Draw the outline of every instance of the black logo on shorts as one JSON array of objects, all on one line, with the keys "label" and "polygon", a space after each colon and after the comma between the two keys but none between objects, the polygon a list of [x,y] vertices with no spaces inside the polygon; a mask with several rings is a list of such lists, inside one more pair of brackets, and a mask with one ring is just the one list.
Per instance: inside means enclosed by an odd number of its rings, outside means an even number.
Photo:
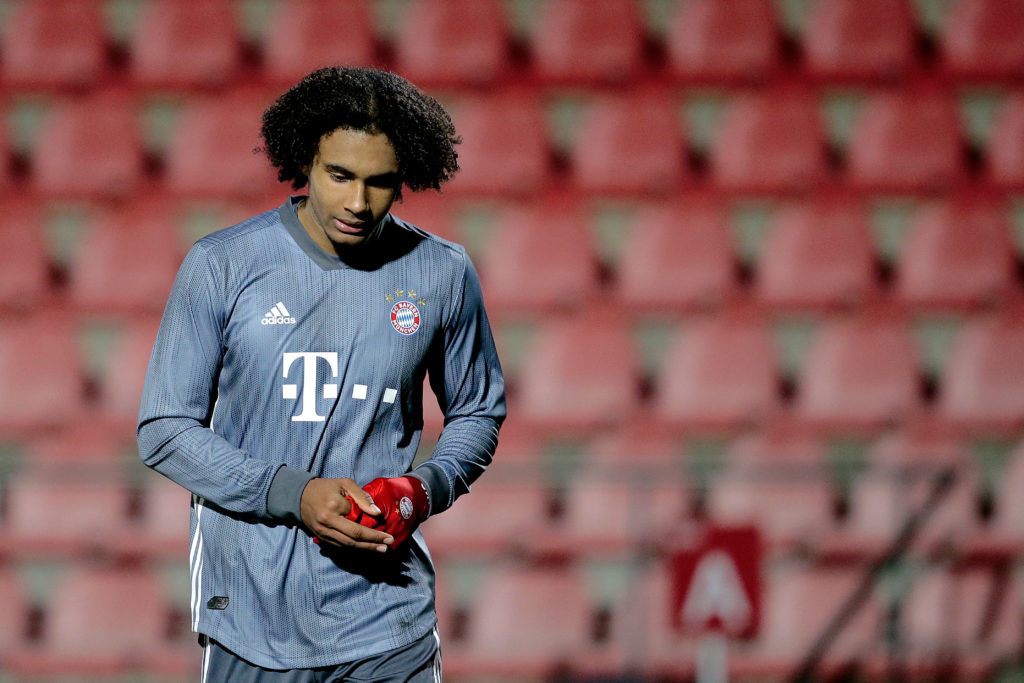
[{"label": "black logo on shorts", "polygon": [[214,596],[207,602],[206,607],[212,610],[225,610],[229,603],[229,598],[226,596]]}]

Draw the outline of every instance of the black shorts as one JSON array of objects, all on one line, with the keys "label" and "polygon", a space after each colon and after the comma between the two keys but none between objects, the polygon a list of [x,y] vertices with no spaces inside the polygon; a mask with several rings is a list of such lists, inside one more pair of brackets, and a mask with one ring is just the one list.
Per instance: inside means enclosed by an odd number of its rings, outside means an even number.
[{"label": "black shorts", "polygon": [[422,638],[406,646],[364,659],[332,666],[311,669],[277,670],[266,669],[245,661],[215,641],[204,638],[201,683],[337,683],[344,682],[407,683],[441,683],[441,662],[439,638],[436,628]]}]

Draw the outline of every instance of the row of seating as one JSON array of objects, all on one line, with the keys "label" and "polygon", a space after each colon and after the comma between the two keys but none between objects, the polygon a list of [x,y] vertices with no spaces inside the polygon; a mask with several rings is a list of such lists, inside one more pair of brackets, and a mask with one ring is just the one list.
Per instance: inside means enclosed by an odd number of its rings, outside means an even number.
[{"label": "row of seating", "polygon": [[[478,572],[467,591],[464,568],[443,564],[439,569],[438,606],[447,680],[471,680],[483,674],[542,681],[553,675],[635,675],[683,680],[692,675],[703,647],[700,634],[679,632],[673,624],[671,578],[662,563],[642,563],[609,580],[595,580],[596,568],[584,565],[549,567],[505,563]],[[6,672],[35,679],[74,675],[77,680],[115,680],[138,673],[178,680],[197,676],[201,652],[187,632],[187,607],[171,596],[165,582],[151,566],[73,565],[48,588],[43,602],[36,601],[14,567],[0,569],[0,591],[6,608],[0,614],[0,657]],[[1022,631],[1021,588],[1019,578],[992,568],[933,564],[910,568],[913,579],[904,593],[876,585],[822,658],[819,674],[827,675],[852,664],[866,675],[879,675],[895,665],[916,675],[947,675],[941,680],[976,680],[1020,654]],[[730,676],[777,680],[792,673],[863,578],[859,570],[785,562],[772,564],[764,571],[759,629],[755,637],[727,644]],[[184,587],[188,582],[183,565],[172,577]],[[551,605],[558,605],[558,629],[551,629]],[[895,605],[895,622],[888,621]]]},{"label": "row of seating", "polygon": [[[557,187],[603,196],[665,196],[706,187],[732,193],[799,195],[836,186],[860,191],[929,194],[975,179],[997,190],[1020,191],[1024,186],[1024,96],[1011,90],[999,101],[986,140],[970,141],[957,92],[944,84],[921,83],[919,87],[895,91],[872,88],[861,94],[850,132],[839,135],[829,110],[829,93],[791,85],[714,96],[714,131],[694,121],[694,95],[672,89],[632,89],[627,93],[570,97],[527,89],[452,98],[449,107],[464,142],[459,148],[461,172],[445,191],[453,195],[530,197]],[[240,87],[220,95],[155,101],[120,90],[35,102],[37,128],[0,133],[0,150],[16,145],[18,164],[2,163],[0,182],[45,196],[123,199],[156,188],[180,197],[259,197],[280,188],[267,161],[256,152],[262,110],[272,102],[277,92]],[[7,105],[12,123],[27,103],[16,101]],[[981,145],[978,164],[969,154],[970,145]],[[90,168],[89,173],[68,173],[67,168]]]},{"label": "row of seating", "polygon": [[[196,3],[179,0],[148,0],[126,12],[123,3],[23,0],[12,11],[1,40],[0,81],[9,88],[85,87],[107,77],[120,60],[133,83],[150,88],[219,87],[246,73],[254,57],[263,62],[258,74],[271,82],[289,84],[322,63],[383,63],[426,85],[491,85],[518,76],[520,63],[527,60],[529,76],[557,84],[628,83],[650,72],[651,62],[663,64],[670,77],[699,82],[752,82],[772,76],[786,65],[788,28],[780,4],[769,0],[722,2],[703,0],[669,3],[656,20],[635,0],[550,0],[523,14],[531,5],[497,0],[448,0],[426,3],[402,3],[393,18],[366,0],[325,3],[297,0],[266,3],[254,22],[250,5],[232,0]],[[797,38],[807,73],[824,79],[859,80],[900,77],[914,71],[930,54],[919,47],[924,35],[933,41],[943,75],[972,78],[1018,78],[1024,58],[1024,16],[1015,0],[959,0],[937,28],[925,27],[911,0],[821,0],[805,15]]]},{"label": "row of seating", "polygon": [[[570,445],[521,431],[503,436],[495,460],[469,496],[423,528],[435,556],[490,558],[505,556],[625,558],[658,549],[701,519],[723,524],[756,524],[772,553],[801,553],[854,565],[881,556],[914,514],[927,514],[912,546],[916,555],[1014,559],[1024,553],[1024,513],[1018,492],[1024,481],[1024,444],[1019,438],[979,445],[938,425],[921,424],[858,442],[830,440],[790,424],[724,438],[716,445],[636,426]],[[131,440],[96,427],[27,441],[5,461],[0,522],[0,556],[62,558],[98,554],[175,558],[187,551],[189,492],[142,467]],[[45,511],[56,507],[76,509],[76,514],[56,526]]]},{"label": "row of seating", "polygon": [[[933,378],[926,375],[925,357],[907,320],[882,310],[829,317],[810,332],[805,353],[788,368],[776,347],[775,332],[763,315],[740,308],[679,323],[668,330],[667,350],[645,357],[632,330],[614,309],[551,317],[530,330],[528,341],[520,341],[516,327],[499,333],[497,346],[509,363],[510,409],[519,421],[541,430],[581,431],[648,418],[679,428],[734,429],[787,414],[831,432],[874,430],[931,414],[975,433],[1012,431],[1024,425],[1024,357],[1024,325],[1017,307],[968,319],[944,344],[949,344]],[[0,430],[16,435],[81,420],[105,420],[133,426],[157,322],[151,319],[99,329],[96,337],[78,338],[73,318],[52,313],[5,321],[0,334]],[[443,422],[435,402],[427,403],[425,420],[432,429]],[[86,343],[99,345],[99,350],[79,348]]]},{"label": "row of seating", "polygon": [[[827,195],[764,207],[766,213],[752,241],[733,202],[721,198],[689,197],[669,202],[633,202],[611,213],[584,202],[538,201],[519,206],[508,201],[483,207],[430,197],[415,197],[393,207],[393,214],[468,247],[483,281],[490,313],[499,318],[506,314],[544,314],[606,303],[636,314],[676,314],[728,308],[749,299],[777,313],[829,313],[889,302],[914,314],[971,313],[1004,306],[1021,297],[1021,270],[1013,203],[969,195],[913,205],[902,226],[879,228],[869,201]],[[0,311],[34,310],[52,304],[101,315],[160,313],[193,234],[190,207],[157,195],[122,206],[81,204],[65,209],[58,203],[4,202],[0,233],[12,247],[0,256]],[[203,230],[213,230],[271,208],[285,196],[275,196],[207,211],[223,224],[198,223]],[[52,233],[62,219],[74,223],[73,232]],[[618,221],[610,233],[601,226],[611,215]]]}]

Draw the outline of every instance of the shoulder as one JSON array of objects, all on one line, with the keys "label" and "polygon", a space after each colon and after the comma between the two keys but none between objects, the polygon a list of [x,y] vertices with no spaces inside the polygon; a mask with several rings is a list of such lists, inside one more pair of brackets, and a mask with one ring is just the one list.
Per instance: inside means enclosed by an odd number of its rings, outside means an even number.
[{"label": "shoulder", "polygon": [[464,268],[468,258],[465,248],[460,244],[443,238],[391,214],[389,218],[392,229],[401,242],[410,241],[415,242],[417,249],[422,250],[432,258],[449,262],[452,266]]},{"label": "shoulder", "polygon": [[282,223],[278,208],[274,208],[251,217],[241,222],[229,227],[215,231],[203,237],[196,242],[193,248],[206,253],[213,257],[240,249],[244,250],[248,246],[256,243],[280,238],[281,234]]}]

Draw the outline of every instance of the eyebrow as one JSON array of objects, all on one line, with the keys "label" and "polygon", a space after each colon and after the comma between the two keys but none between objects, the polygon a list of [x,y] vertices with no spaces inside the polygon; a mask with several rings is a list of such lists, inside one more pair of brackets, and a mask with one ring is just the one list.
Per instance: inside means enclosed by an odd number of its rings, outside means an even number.
[{"label": "eyebrow", "polygon": [[[388,172],[367,177],[366,180],[370,182],[395,182],[399,179],[399,174],[396,170],[395,172]],[[352,177],[356,177],[355,173],[341,165],[332,163],[325,163],[324,167],[329,173],[344,175]]]}]

